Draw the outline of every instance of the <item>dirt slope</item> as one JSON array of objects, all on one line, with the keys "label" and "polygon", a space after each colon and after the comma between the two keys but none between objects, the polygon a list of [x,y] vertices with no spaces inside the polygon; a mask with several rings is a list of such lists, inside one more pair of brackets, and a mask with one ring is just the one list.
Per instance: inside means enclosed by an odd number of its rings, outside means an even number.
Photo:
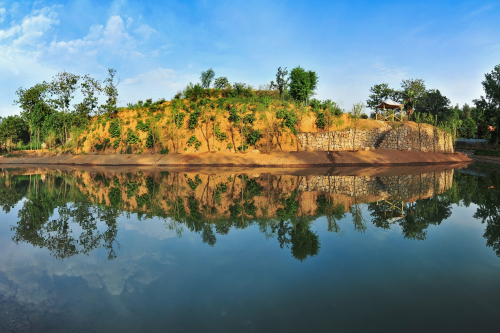
[{"label": "dirt slope", "polygon": [[354,167],[381,166],[426,165],[437,164],[452,164],[472,162],[466,155],[459,153],[452,154],[410,151],[403,151],[380,149],[352,152],[275,152],[271,154],[249,153],[211,152],[159,155],[147,154],[136,155],[124,154],[94,155],[71,155],[19,157],[9,158],[4,157],[0,158],[0,165],[11,164],[52,164],[75,165],[132,165],[193,167],[202,166],[255,167]]}]

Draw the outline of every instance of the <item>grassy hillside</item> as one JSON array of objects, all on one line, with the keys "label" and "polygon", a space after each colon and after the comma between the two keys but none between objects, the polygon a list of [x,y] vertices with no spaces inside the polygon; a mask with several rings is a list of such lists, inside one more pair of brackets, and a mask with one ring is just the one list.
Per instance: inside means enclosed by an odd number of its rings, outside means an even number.
[{"label": "grassy hillside", "polygon": [[[94,153],[98,154],[109,153],[162,153],[206,151],[243,151],[258,149],[263,152],[299,150],[296,135],[301,132],[335,131],[354,126],[351,117],[331,102],[313,103],[306,107],[298,103],[293,103],[266,96],[253,95],[248,97],[212,97],[208,96],[186,99],[176,99],[172,101],[142,102],[120,109],[114,116],[101,116],[92,118],[86,129],[78,135],[72,153]],[[362,118],[357,125],[359,129],[380,126],[379,122]]]}]

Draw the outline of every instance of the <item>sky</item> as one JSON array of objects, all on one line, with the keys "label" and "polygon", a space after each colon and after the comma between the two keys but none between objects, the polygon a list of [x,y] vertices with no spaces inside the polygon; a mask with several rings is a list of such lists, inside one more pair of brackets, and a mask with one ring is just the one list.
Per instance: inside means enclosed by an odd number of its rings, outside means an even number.
[{"label": "sky", "polygon": [[482,94],[481,81],[500,61],[500,2],[494,1],[265,1],[211,0],[189,1],[100,1],[88,0],[66,1],[0,1],[0,116],[19,113],[18,107],[13,105],[18,87],[27,88],[39,82],[50,81],[56,73],[63,71],[105,79],[108,68],[116,68],[119,79],[119,106],[147,99],[171,98],[190,82],[199,82],[200,72],[213,67],[216,77],[225,76],[232,82],[245,82],[256,88],[273,80],[278,67],[292,68],[299,66],[316,72],[319,77],[316,98],[337,101],[348,111],[354,103],[367,100],[372,85],[385,82],[398,89],[403,79],[418,78],[425,80],[427,88],[438,89],[455,104],[470,103]]}]

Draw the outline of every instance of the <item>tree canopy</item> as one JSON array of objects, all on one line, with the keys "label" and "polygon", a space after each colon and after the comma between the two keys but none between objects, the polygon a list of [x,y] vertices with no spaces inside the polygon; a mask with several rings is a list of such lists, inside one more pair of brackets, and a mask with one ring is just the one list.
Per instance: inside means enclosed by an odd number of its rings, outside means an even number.
[{"label": "tree canopy", "polygon": [[299,101],[306,102],[313,93],[317,86],[318,81],[318,77],[314,71],[307,71],[299,66],[291,70],[290,79],[290,85],[289,83],[290,91],[290,95],[295,99]]}]

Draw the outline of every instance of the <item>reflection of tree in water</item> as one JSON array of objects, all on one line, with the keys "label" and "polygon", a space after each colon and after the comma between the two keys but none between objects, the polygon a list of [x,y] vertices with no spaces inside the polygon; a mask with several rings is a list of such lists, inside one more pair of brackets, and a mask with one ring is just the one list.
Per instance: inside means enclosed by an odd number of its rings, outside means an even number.
[{"label": "reflection of tree in water", "polygon": [[488,175],[488,177],[475,177],[471,175],[462,175],[465,177],[469,178],[468,184],[476,184],[477,187],[482,189],[479,194],[470,200],[478,205],[476,213],[474,214],[474,218],[480,219],[483,223],[487,223],[483,237],[487,240],[486,245],[492,247],[496,254],[500,257],[500,187],[500,175],[496,173]]},{"label": "reflection of tree in water", "polygon": [[[10,228],[14,231],[13,242],[26,242],[38,247],[47,248],[54,257],[62,259],[81,253],[87,254],[91,251],[103,246],[108,252],[108,258],[113,260],[116,256],[113,247],[117,233],[116,218],[118,211],[110,207],[100,207],[89,203],[87,199],[74,189],[73,185],[67,183],[65,179],[58,177],[53,177],[47,181],[46,186],[41,186],[41,181],[37,180],[29,186],[29,194],[18,214],[19,220],[16,226]],[[98,221],[104,221],[107,227],[105,233],[97,230]],[[77,236],[74,230],[77,226],[81,228],[81,233]],[[50,219],[56,210],[58,214],[58,218]]]},{"label": "reflection of tree in water", "polygon": [[[368,204],[368,209],[371,213],[372,219],[372,223],[377,227],[385,229],[389,229],[392,223],[397,223],[402,229],[403,236],[408,239],[419,240],[426,240],[428,225],[438,225],[444,220],[451,216],[451,206],[453,202],[449,199],[450,195],[455,190],[452,186],[448,191],[442,194],[435,194],[432,198],[420,199],[413,202],[405,202],[399,196],[390,201],[384,200],[377,202]],[[437,185],[434,176],[434,193],[437,193]]]},{"label": "reflection of tree in water", "polygon": [[389,229],[392,223],[398,223],[402,228],[402,232],[405,238],[417,240],[425,240],[429,225],[438,225],[444,220],[451,216],[451,202],[443,195],[437,195],[431,198],[422,199],[409,203],[401,203],[403,210],[394,210],[394,205],[387,204],[387,202],[381,203],[372,203],[368,204],[368,209],[371,213],[372,219],[372,223],[377,227],[385,229]]},{"label": "reflection of tree in water", "polygon": [[327,218],[328,226],[328,231],[336,233],[343,233],[338,223],[341,219],[345,218],[345,206],[341,203],[335,204],[330,192],[326,194],[321,194],[317,196],[316,203],[317,207],[316,214],[318,216],[324,216]]},{"label": "reflection of tree in water", "polygon": [[[1,172],[5,174],[0,177],[0,207],[5,213],[9,213],[12,208],[26,195],[31,176],[32,175],[26,176],[9,177],[5,170]],[[33,175],[33,178],[40,177],[40,175]]]},{"label": "reflection of tree in water", "polygon": [[293,257],[302,262],[310,256],[314,256],[318,254],[320,249],[320,245],[319,236],[314,232],[310,230],[310,222],[305,219],[300,219],[295,225],[289,221],[281,220],[272,226],[272,232],[276,234],[279,243],[281,248],[287,247],[287,248],[291,246],[291,252]]},{"label": "reflection of tree in water", "polygon": [[[320,216],[325,216],[328,223],[328,231],[343,234],[338,222],[345,218],[346,207],[334,200],[331,193],[335,188],[335,177],[328,177],[328,188],[309,199],[315,200],[316,207],[315,211],[305,211],[309,204],[301,201],[303,196],[298,186],[303,179],[299,176],[275,176],[267,174],[259,177],[243,175],[232,176],[171,174],[165,171],[159,173],[132,173],[110,176],[100,173],[91,173],[84,182],[84,173],[48,173],[44,175],[18,176],[0,178],[0,193],[10,193],[0,197],[0,204],[4,210],[10,209],[25,196],[17,225],[13,227],[15,242],[25,242],[48,249],[55,257],[64,258],[81,253],[87,254],[92,250],[102,247],[106,249],[110,259],[116,258],[115,241],[117,234],[116,217],[122,213],[129,215],[135,213],[138,219],[157,217],[163,220],[167,228],[181,235],[184,228],[199,234],[203,242],[211,246],[216,244],[218,235],[226,235],[234,228],[243,229],[255,224],[269,238],[276,237],[281,247],[290,248],[293,256],[301,261],[318,254],[320,247],[318,235],[311,230],[312,222]],[[485,237],[488,245],[493,247],[500,256],[499,212],[496,204],[499,200],[496,180],[455,173],[455,182],[448,191],[430,198],[417,200],[409,203],[399,198],[403,208],[396,215],[386,206],[373,203],[367,205],[375,227],[388,229],[394,223],[399,223],[405,238],[420,240],[425,239],[429,225],[438,225],[451,214],[451,205],[476,203],[480,206],[475,216],[486,223]],[[354,203],[349,209],[355,230],[363,233],[367,227],[362,214],[362,201],[354,190]],[[99,222],[104,222],[105,230],[98,228]],[[358,182],[354,176],[354,189]]]}]

